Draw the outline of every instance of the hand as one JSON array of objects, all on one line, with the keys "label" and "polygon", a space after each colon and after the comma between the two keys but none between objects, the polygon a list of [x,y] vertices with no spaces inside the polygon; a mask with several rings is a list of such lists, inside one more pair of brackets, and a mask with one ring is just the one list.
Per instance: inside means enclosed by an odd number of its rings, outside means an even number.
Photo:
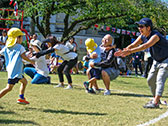
[{"label": "hand", "polygon": [[95,52],[91,54],[90,57],[90,58],[95,59],[99,56],[95,53],[97,52]]},{"label": "hand", "polygon": [[131,50],[126,48],[121,52],[121,57],[125,57],[131,54]]},{"label": "hand", "polygon": [[89,64],[91,68],[92,67],[93,69],[94,65],[94,62],[90,62]]},{"label": "hand", "polygon": [[120,48],[118,51],[114,53],[114,56],[121,56],[122,52],[122,50]]}]

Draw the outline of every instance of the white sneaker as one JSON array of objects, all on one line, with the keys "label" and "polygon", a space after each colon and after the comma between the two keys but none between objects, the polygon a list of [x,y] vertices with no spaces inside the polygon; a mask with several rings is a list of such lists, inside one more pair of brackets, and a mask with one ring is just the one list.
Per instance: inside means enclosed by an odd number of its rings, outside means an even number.
[{"label": "white sneaker", "polygon": [[56,85],[58,86],[54,86],[54,88],[63,87],[65,86],[61,84]]},{"label": "white sneaker", "polygon": [[65,88],[63,89],[70,90],[68,89],[73,89],[73,87],[69,85]]},{"label": "white sneaker", "polygon": [[105,90],[104,95],[110,95],[111,94],[110,90]]}]

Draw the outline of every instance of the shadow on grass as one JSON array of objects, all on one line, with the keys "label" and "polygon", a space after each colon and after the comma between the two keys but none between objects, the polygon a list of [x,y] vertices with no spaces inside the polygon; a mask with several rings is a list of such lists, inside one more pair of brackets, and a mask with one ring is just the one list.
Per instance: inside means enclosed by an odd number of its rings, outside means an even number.
[{"label": "shadow on grass", "polygon": [[17,114],[15,112],[9,111],[0,111],[0,114]]},{"label": "shadow on grass", "polygon": [[106,113],[93,113],[89,112],[91,113],[87,112],[78,112],[63,110],[57,110],[47,109],[42,111],[44,112],[48,113],[46,112],[51,113],[57,113],[68,114],[81,115],[90,115],[103,116],[108,114]]},{"label": "shadow on grass", "polygon": [[[132,97],[154,97],[151,95],[145,95],[141,94],[129,93],[111,93],[111,95],[125,96]],[[163,98],[168,98],[168,96],[163,96]]]},{"label": "shadow on grass", "polygon": [[0,124],[17,124],[15,125],[19,124],[28,125],[26,124],[38,125],[38,126],[40,125],[32,121],[22,120],[10,120],[0,119]]}]

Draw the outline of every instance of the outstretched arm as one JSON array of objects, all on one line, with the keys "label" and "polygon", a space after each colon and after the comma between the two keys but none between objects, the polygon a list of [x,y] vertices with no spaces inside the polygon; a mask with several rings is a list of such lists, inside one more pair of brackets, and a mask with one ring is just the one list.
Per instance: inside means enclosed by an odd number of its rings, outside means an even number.
[{"label": "outstretched arm", "polygon": [[44,50],[37,53],[36,54],[37,59],[38,58],[44,55],[54,52],[56,50],[53,48],[45,50]]},{"label": "outstretched arm", "polygon": [[124,57],[136,52],[138,52],[146,49],[152,46],[157,43],[160,39],[159,36],[155,35],[153,35],[147,42],[137,47],[131,48],[126,48],[122,51],[118,52],[115,53],[115,56],[120,56]]},{"label": "outstretched arm", "polygon": [[35,62],[29,59],[25,54],[25,52],[21,54],[22,59],[23,59],[33,64],[35,64]]}]

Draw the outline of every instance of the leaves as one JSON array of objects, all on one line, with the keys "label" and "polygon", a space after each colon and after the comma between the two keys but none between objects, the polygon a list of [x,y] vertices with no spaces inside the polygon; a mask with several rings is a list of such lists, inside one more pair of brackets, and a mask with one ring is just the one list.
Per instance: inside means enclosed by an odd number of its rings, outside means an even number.
[{"label": "leaves", "polygon": [[[25,16],[31,17],[33,19],[41,33],[45,36],[50,33],[50,29],[48,28],[50,25],[50,19],[51,15],[60,14],[64,14],[61,16],[68,15],[70,16],[65,16],[65,18],[68,18],[63,20],[64,26],[63,36],[62,40],[66,41],[71,35],[75,35],[82,30],[90,28],[92,26],[97,23],[101,23],[117,27],[124,28],[132,30],[134,29],[135,31],[135,26],[134,22],[139,20],[144,17],[148,17],[152,19],[156,28],[162,27],[167,30],[168,26],[167,20],[168,16],[168,9],[166,5],[161,2],[157,2],[153,0],[65,0],[25,0],[23,4],[23,2],[21,2],[25,13]],[[38,21],[40,16],[42,18],[42,22]]]}]

